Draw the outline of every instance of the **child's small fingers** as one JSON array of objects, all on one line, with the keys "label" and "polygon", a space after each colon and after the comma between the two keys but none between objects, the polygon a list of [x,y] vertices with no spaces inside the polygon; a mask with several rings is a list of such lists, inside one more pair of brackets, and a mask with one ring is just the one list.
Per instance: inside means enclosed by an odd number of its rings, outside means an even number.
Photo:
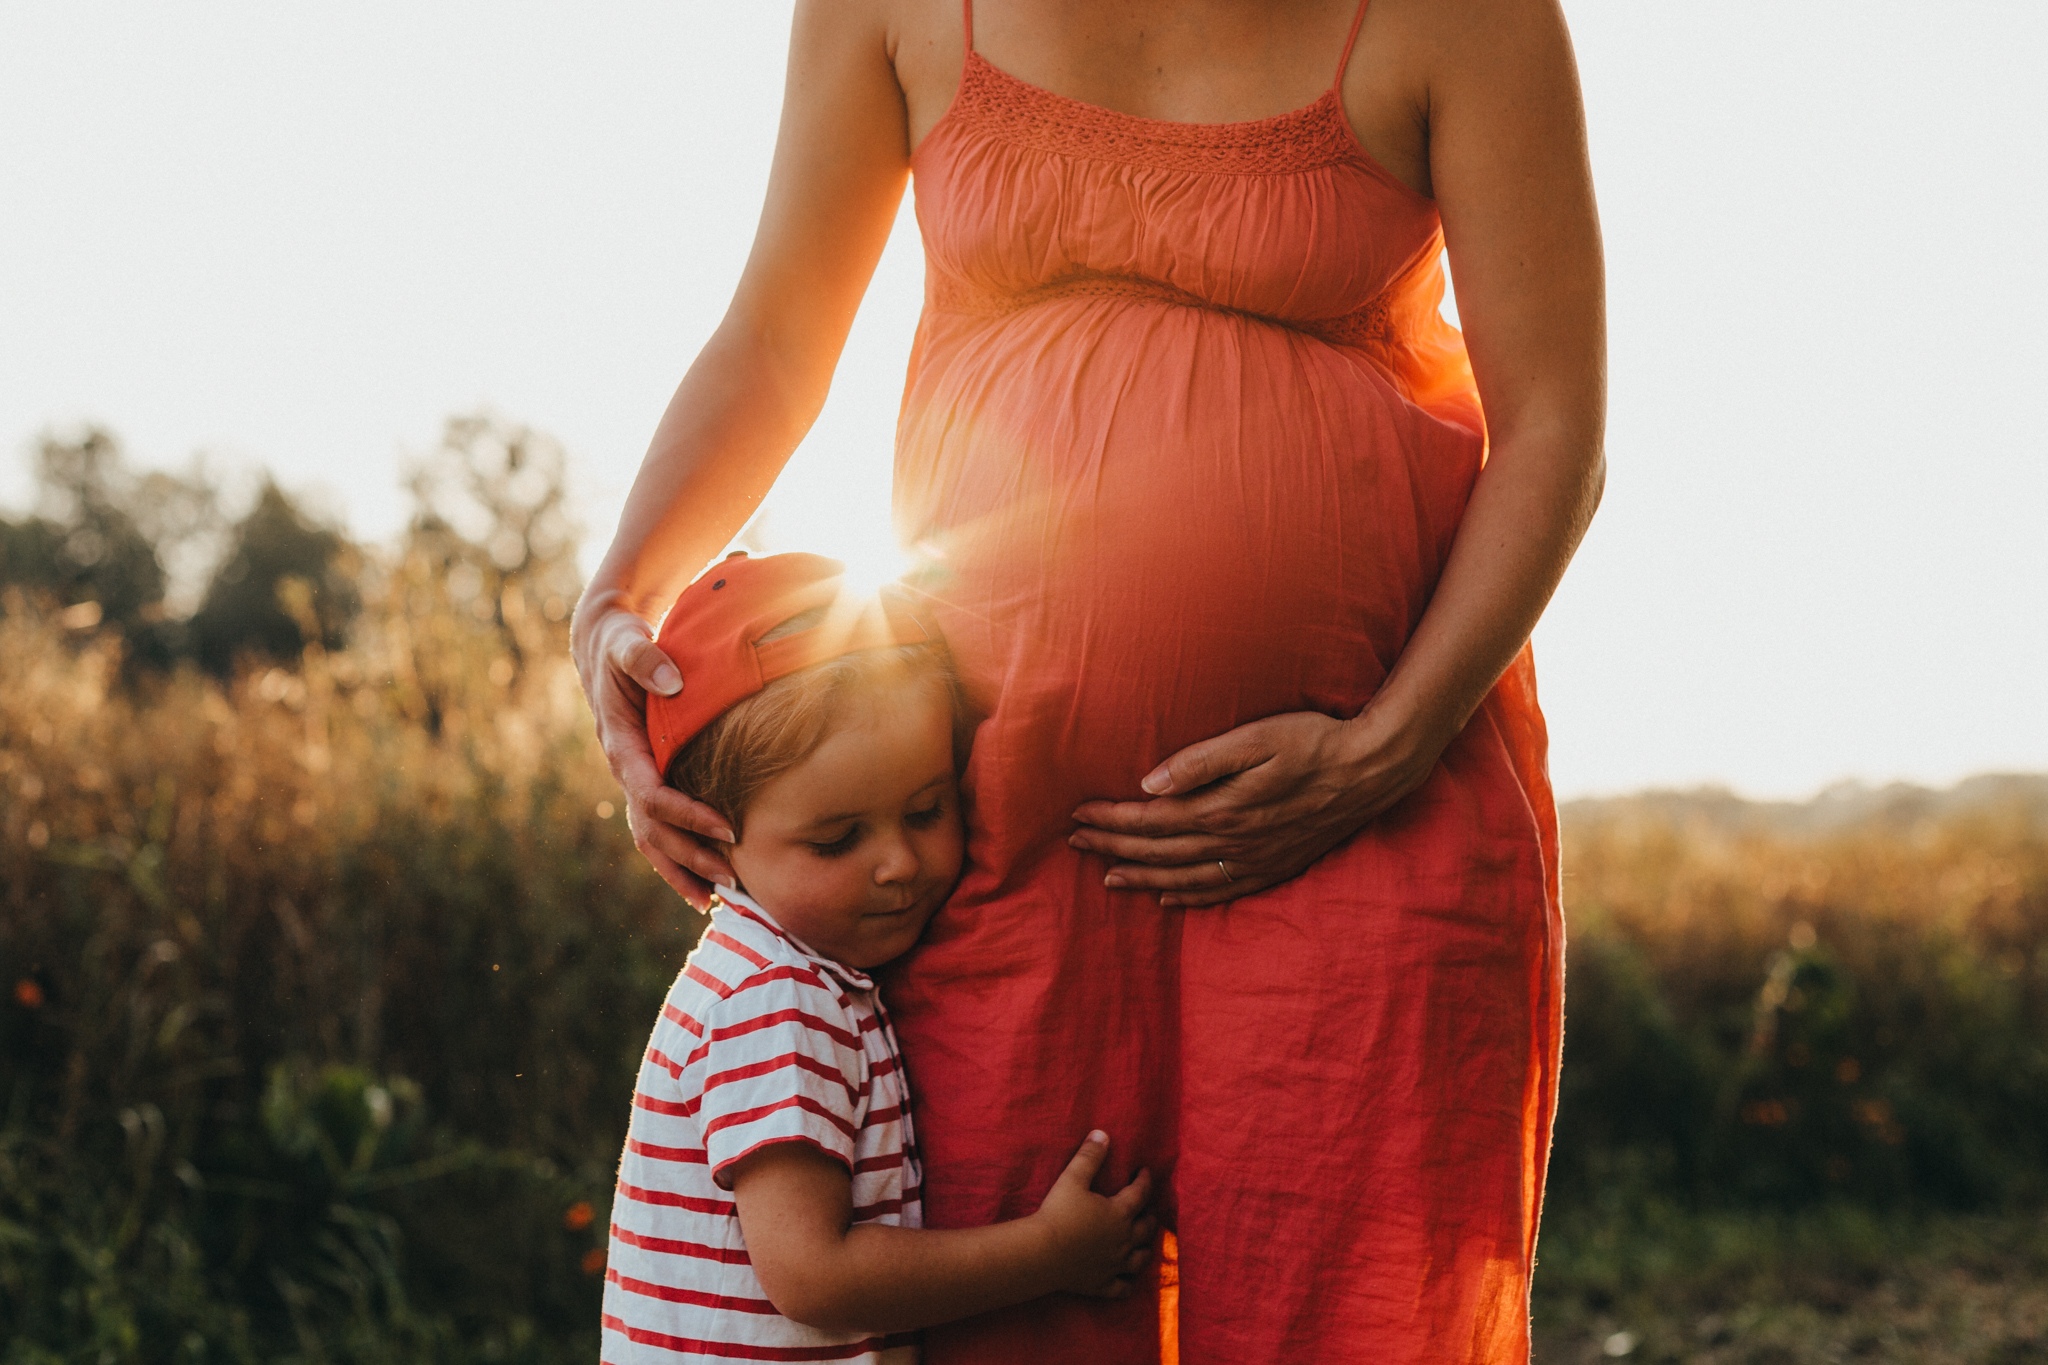
[{"label": "child's small fingers", "polygon": [[1083,1189],[1089,1187],[1105,1160],[1109,1147],[1109,1137],[1100,1129],[1091,1131],[1070,1160],[1060,1176],[1061,1181],[1074,1181]]},{"label": "child's small fingers", "polygon": [[1130,1228],[1130,1238],[1132,1242],[1149,1248],[1157,1236],[1158,1229],[1156,1219],[1149,1214],[1138,1219]]},{"label": "child's small fingers", "polygon": [[1152,1258],[1150,1248],[1139,1248],[1130,1253],[1126,1258],[1124,1265],[1124,1274],[1133,1275],[1140,1273],[1149,1265]]},{"label": "child's small fingers", "polygon": [[1149,1201],[1152,1187],[1151,1172],[1142,1169],[1129,1184],[1112,1198],[1112,1204],[1120,1216],[1129,1217],[1146,1207]]}]

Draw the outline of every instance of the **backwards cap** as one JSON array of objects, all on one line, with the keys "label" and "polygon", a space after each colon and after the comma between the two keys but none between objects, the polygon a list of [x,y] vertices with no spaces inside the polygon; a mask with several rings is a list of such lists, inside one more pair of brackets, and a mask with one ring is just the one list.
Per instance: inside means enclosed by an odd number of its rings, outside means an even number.
[{"label": "backwards cap", "polygon": [[[814,554],[786,553],[755,559],[740,550],[710,568],[683,591],[663,621],[655,643],[678,668],[684,683],[675,696],[647,695],[646,730],[658,770],[665,774],[675,754],[720,715],[778,678],[859,650],[924,643],[935,639],[896,591],[861,600],[845,593],[843,563]],[[761,638],[793,617],[818,608],[827,609],[818,624],[771,640]]]}]

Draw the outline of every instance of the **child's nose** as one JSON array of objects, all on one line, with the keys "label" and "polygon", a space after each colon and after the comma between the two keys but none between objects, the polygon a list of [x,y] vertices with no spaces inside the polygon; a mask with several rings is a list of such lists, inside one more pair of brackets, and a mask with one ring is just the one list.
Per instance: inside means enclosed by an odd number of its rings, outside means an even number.
[{"label": "child's nose", "polygon": [[914,845],[899,831],[889,839],[876,866],[875,879],[879,884],[890,884],[912,880],[916,877],[920,864]]}]

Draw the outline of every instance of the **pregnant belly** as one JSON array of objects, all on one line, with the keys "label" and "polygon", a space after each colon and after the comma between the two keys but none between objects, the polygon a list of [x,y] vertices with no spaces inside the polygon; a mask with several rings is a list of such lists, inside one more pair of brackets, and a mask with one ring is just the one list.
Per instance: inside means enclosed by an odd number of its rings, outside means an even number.
[{"label": "pregnant belly", "polygon": [[1353,715],[1378,687],[1427,603],[1479,464],[1479,438],[1412,408],[1360,355],[1244,315],[1142,299],[1056,299],[1000,320],[927,316],[898,437],[898,526],[940,556],[933,587],[942,624],[980,716],[969,778],[981,828],[1004,834],[985,854],[1006,862],[1064,838],[1073,806],[1092,796],[1136,796],[1141,777],[1171,751],[1255,717],[1298,709]]}]

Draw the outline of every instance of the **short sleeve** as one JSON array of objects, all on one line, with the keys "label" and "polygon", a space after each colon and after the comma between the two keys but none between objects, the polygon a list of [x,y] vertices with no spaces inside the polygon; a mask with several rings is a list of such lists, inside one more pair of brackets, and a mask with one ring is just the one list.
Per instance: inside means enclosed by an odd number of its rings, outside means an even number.
[{"label": "short sleeve", "polygon": [[856,1137],[864,1117],[868,1093],[866,1067],[857,1025],[830,990],[810,970],[783,966],[760,973],[719,1004],[707,1022],[704,1080],[699,1119],[712,1178],[722,1188],[731,1189],[729,1167],[759,1148],[781,1142],[805,1142],[853,1169]]}]

